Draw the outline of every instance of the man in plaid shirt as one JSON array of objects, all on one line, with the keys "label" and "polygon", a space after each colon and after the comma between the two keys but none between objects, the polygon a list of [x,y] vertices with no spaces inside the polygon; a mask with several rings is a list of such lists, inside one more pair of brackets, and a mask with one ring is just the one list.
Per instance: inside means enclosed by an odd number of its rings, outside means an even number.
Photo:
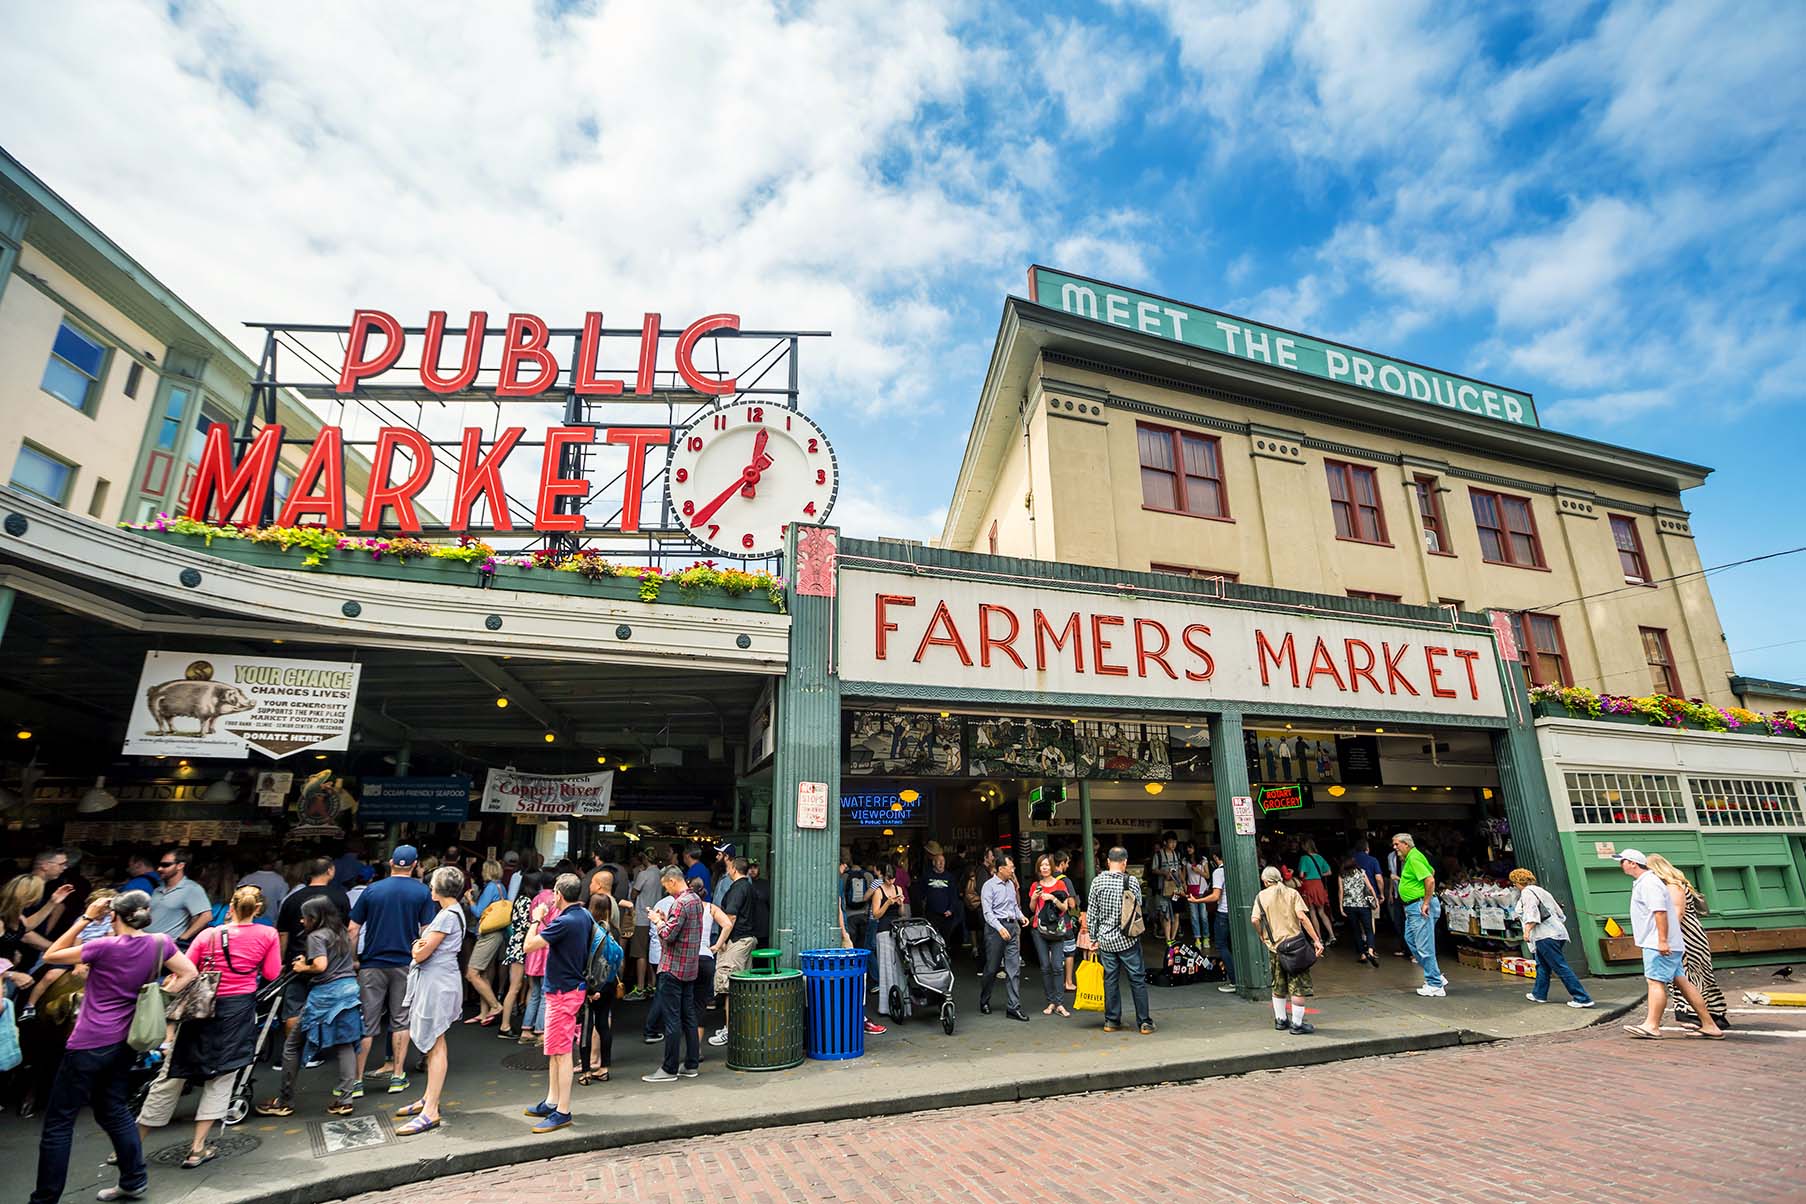
[{"label": "man in plaid shirt", "polygon": [[[647,921],[656,928],[662,950],[654,1006],[662,1020],[665,1041],[662,1068],[641,1078],[650,1083],[674,1082],[680,1077],[697,1077],[700,1063],[699,1022],[692,985],[698,976],[698,962],[703,929],[702,902],[698,895],[687,892],[683,870],[674,865],[665,867],[660,876],[660,885],[673,902],[668,914],[661,916],[654,908],[647,908]],[[679,1064],[680,1038],[683,1043],[684,1060]]]},{"label": "man in plaid shirt", "polygon": [[1144,906],[1140,883],[1127,874],[1128,851],[1118,845],[1106,854],[1107,869],[1094,879],[1087,900],[1086,925],[1091,938],[1098,947],[1105,974],[1105,1032],[1114,1032],[1120,1028],[1121,1010],[1118,976],[1127,971],[1140,1033],[1146,1035],[1156,1031],[1151,1017],[1139,936],[1129,936],[1123,929],[1123,914],[1126,898],[1138,909]]}]

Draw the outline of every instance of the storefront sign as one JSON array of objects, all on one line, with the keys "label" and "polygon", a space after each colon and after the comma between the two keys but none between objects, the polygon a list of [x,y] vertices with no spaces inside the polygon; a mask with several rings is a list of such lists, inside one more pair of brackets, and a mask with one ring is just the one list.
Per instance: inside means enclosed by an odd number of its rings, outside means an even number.
[{"label": "storefront sign", "polygon": [[363,780],[360,813],[362,819],[389,822],[463,822],[467,816],[472,779],[461,774],[438,777],[406,777],[368,778]]},{"label": "storefront sign", "polygon": [[919,826],[925,819],[926,798],[918,792],[911,789],[908,800],[900,792],[886,792],[842,794],[840,799],[841,815],[844,824],[879,828],[907,826]]},{"label": "storefront sign", "polygon": [[1505,714],[1491,635],[1421,629],[1380,622],[1298,616],[1218,605],[1082,593],[1037,587],[849,570],[841,578],[840,671],[845,681],[978,691],[1152,697],[1190,702],[1280,703],[1495,717]]},{"label": "storefront sign", "polygon": [[1235,834],[1243,836],[1255,835],[1255,814],[1252,796],[1233,796],[1231,801]]},{"label": "storefront sign", "polygon": [[1615,860],[1616,847],[1614,842],[1594,842],[1596,858],[1602,860]]},{"label": "storefront sign", "polygon": [[1209,310],[1036,266],[1029,271],[1030,300],[1063,312],[1210,351],[1417,402],[1442,406],[1468,415],[1533,427],[1539,425],[1531,395],[1446,373]]},{"label": "storefront sign", "polygon": [[801,782],[798,786],[796,814],[796,824],[799,829],[825,829],[827,825],[828,805],[828,785],[822,782]]},{"label": "storefront sign", "polygon": [[265,771],[257,775],[255,786],[255,794],[258,807],[265,810],[281,811],[286,804],[287,795],[293,783],[294,773],[287,771]]},{"label": "storefront sign", "polygon": [[613,771],[561,776],[530,774],[506,768],[488,770],[481,805],[481,812],[532,816],[590,818],[608,816],[611,807],[614,775]]},{"label": "storefront sign", "polygon": [[1521,660],[1510,612],[1494,609],[1487,612],[1489,621],[1494,630],[1501,659],[1509,663]]},{"label": "storefront sign", "polygon": [[1281,811],[1301,810],[1306,804],[1305,788],[1300,785],[1265,785],[1257,787],[1256,800],[1263,814]]},{"label": "storefront sign", "polygon": [[1336,738],[1336,754],[1341,783],[1347,785],[1383,785],[1379,740],[1378,736],[1342,736]]},{"label": "storefront sign", "polygon": [[252,749],[276,760],[304,751],[347,750],[361,667],[359,663],[240,656],[231,653],[147,652],[128,723],[124,754],[246,759]]}]

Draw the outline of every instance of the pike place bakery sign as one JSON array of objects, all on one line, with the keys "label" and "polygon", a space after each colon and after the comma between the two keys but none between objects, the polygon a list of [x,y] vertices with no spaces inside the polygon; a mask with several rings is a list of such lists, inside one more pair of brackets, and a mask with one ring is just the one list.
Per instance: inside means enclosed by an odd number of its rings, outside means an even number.
[{"label": "pike place bakery sign", "polygon": [[839,667],[844,681],[1035,693],[1129,696],[1203,702],[1290,704],[1495,717],[1505,714],[1497,660],[1490,635],[1337,618],[1302,616],[1180,600],[1154,599],[845,569],[840,580]]}]

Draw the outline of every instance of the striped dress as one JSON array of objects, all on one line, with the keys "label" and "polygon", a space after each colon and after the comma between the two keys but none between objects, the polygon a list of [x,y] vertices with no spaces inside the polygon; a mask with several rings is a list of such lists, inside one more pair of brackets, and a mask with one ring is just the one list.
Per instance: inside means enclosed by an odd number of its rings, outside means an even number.
[{"label": "striped dress", "polygon": [[[1707,935],[1701,922],[1702,900],[1696,892],[1688,889],[1686,906],[1682,919],[1685,974],[1700,991],[1715,1022],[1722,1026],[1727,1024],[1727,1004],[1716,979]],[[1676,1002],[1677,1014],[1691,1015],[1691,1011],[1678,996]]]}]

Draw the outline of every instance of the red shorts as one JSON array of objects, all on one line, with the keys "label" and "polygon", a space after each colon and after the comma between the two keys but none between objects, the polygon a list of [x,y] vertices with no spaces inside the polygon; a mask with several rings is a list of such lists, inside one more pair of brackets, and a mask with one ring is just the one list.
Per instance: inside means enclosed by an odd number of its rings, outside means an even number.
[{"label": "red shorts", "polygon": [[548,1056],[569,1055],[574,1051],[577,1028],[577,1017],[585,996],[583,988],[545,995],[546,1014],[543,1049]]}]

